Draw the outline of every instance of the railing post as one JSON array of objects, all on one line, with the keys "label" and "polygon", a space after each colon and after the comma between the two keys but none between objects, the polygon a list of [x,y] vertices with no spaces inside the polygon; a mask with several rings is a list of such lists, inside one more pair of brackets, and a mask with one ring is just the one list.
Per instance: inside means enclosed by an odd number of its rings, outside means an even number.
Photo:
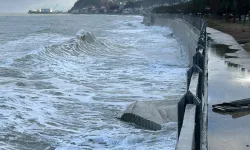
[{"label": "railing post", "polygon": [[[198,40],[195,56],[194,54],[193,59],[193,64],[191,68],[187,71],[187,91],[183,97],[179,100],[178,107],[178,140],[180,137],[183,141],[183,137],[181,138],[182,129],[186,106],[187,104],[191,104],[196,105],[195,122],[195,131],[194,135],[195,147],[196,150],[200,150],[201,148],[201,141],[202,137],[201,130],[203,129],[202,125],[203,121],[202,117],[203,104],[202,99],[203,99],[205,83],[205,71],[206,67],[205,64],[206,44],[207,40],[206,33],[206,24],[200,19],[199,18],[200,28],[200,36]],[[176,149],[180,148],[179,144]],[[197,80],[197,73],[199,74]],[[197,87],[192,87],[190,90],[191,86],[195,86]]]}]

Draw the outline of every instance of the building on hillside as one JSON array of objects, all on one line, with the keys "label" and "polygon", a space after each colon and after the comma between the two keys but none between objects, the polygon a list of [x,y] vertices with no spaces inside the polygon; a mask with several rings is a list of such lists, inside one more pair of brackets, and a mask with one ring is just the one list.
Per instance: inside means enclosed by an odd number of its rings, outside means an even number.
[{"label": "building on hillside", "polygon": [[134,13],[133,9],[131,8],[125,8],[127,9],[123,9],[122,13],[125,14],[130,14]]},{"label": "building on hillside", "polygon": [[73,10],[72,13],[75,14],[79,13],[81,11],[77,9],[75,10]]},{"label": "building on hillside", "polygon": [[119,11],[122,11],[124,9],[125,5],[125,4],[120,2],[119,5]]},{"label": "building on hillside", "polygon": [[83,8],[82,8],[80,12],[83,13],[88,13],[88,9],[89,8],[85,7]]},{"label": "building on hillside", "polygon": [[120,10],[116,9],[112,12],[115,13],[119,13],[119,11]]},{"label": "building on hillside", "polygon": [[94,7],[96,6],[90,5],[86,7],[88,9],[88,13],[92,13],[92,10],[96,8]]},{"label": "building on hillside", "polygon": [[101,6],[100,11],[100,13],[107,13],[108,11],[107,7],[105,6]]},{"label": "building on hillside", "polygon": [[91,12],[92,13],[99,13],[99,10],[94,6],[93,5]]},{"label": "building on hillside", "polygon": [[144,9],[142,5],[140,6],[142,7],[134,8],[134,13],[144,13]]}]

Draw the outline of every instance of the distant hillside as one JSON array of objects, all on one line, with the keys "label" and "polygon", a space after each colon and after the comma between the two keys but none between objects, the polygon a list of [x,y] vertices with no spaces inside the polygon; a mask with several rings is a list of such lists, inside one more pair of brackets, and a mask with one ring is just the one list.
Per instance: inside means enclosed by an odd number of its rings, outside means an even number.
[{"label": "distant hillside", "polygon": [[[125,8],[132,7],[141,7],[139,6],[148,7],[154,5],[162,4],[175,1],[179,1],[177,0],[145,0],[134,2],[132,1],[134,0],[130,0],[126,6],[125,7]],[[102,6],[104,2],[106,2],[109,0],[78,0],[74,5],[69,11],[70,12],[72,12],[74,10],[78,10],[90,5],[92,5],[98,7]],[[121,2],[127,1],[129,0],[118,0]]]},{"label": "distant hillside", "polygon": [[143,0],[143,5],[144,7],[148,7],[154,5],[158,5],[166,3],[169,3],[175,1],[179,1],[177,0]]},{"label": "distant hillside", "polygon": [[72,12],[74,10],[81,9],[89,5],[93,5],[99,7],[100,7],[101,3],[101,0],[78,0],[74,5],[69,11],[70,12]]}]

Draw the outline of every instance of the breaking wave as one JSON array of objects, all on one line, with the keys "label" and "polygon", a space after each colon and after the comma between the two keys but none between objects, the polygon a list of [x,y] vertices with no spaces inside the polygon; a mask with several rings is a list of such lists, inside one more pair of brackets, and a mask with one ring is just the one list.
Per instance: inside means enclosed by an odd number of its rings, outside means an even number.
[{"label": "breaking wave", "polygon": [[[29,63],[28,65],[32,65],[31,64],[35,65],[35,62],[30,59],[35,59],[35,61],[38,57],[40,60],[53,59],[58,59],[58,57],[62,57],[79,56],[93,57],[95,56],[100,57],[106,55],[115,55],[117,51],[115,50],[119,48],[117,48],[108,44],[105,43],[96,38],[94,35],[89,32],[84,30],[79,30],[81,31],[77,32],[76,37],[70,38],[63,37],[61,41],[56,41],[58,40],[54,39],[55,43],[52,43],[47,46],[42,46],[28,53],[28,54],[16,59],[17,62],[21,62],[25,64],[25,61]],[[27,38],[22,40],[26,41],[30,39],[30,37]]]},{"label": "breaking wave", "polygon": [[[167,123],[161,131],[154,132],[145,130],[133,125],[117,120],[116,115],[132,102],[144,100],[166,100],[176,98],[185,93],[185,75],[186,71],[185,60],[177,42],[174,38],[164,36],[172,33],[169,29],[162,27],[148,27],[141,24],[142,18],[137,16],[100,16],[77,15],[73,16],[58,16],[62,25],[57,25],[54,19],[49,19],[45,16],[30,18],[32,23],[26,25],[37,31],[23,36],[10,35],[16,38],[0,44],[0,117],[0,149],[56,149],[60,150],[69,149],[164,149],[173,150],[176,144],[176,123]],[[22,31],[22,26],[17,26],[17,30]],[[68,22],[74,18],[74,24]],[[35,23],[37,29],[34,29]]]}]

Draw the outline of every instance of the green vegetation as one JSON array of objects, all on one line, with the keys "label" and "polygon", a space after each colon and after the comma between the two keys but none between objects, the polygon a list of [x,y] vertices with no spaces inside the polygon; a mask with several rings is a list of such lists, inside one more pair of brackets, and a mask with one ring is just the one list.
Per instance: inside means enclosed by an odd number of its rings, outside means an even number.
[{"label": "green vegetation", "polygon": [[241,19],[240,15],[245,15],[245,16],[249,14],[250,2],[250,0],[192,0],[192,1],[175,5],[167,6],[161,6],[154,9],[153,12],[158,13],[188,13],[206,15],[212,15],[217,17],[220,18],[224,17],[227,20],[233,18],[234,22],[238,17],[240,21]]},{"label": "green vegetation", "polygon": [[91,5],[99,7],[101,4],[101,0],[78,0],[74,5],[69,11],[70,12],[72,12],[74,10],[81,9],[89,5]]},{"label": "green vegetation", "polygon": [[160,5],[174,0],[138,0],[140,1],[132,0],[78,0],[74,5],[69,11],[70,12],[72,12],[74,10],[79,10],[85,7],[90,6],[94,6],[98,8],[102,6],[106,6],[106,7],[110,8],[110,6],[112,7],[116,7],[118,6],[118,2],[126,2],[125,8],[138,8],[142,6],[143,7],[149,7],[153,5]]}]

